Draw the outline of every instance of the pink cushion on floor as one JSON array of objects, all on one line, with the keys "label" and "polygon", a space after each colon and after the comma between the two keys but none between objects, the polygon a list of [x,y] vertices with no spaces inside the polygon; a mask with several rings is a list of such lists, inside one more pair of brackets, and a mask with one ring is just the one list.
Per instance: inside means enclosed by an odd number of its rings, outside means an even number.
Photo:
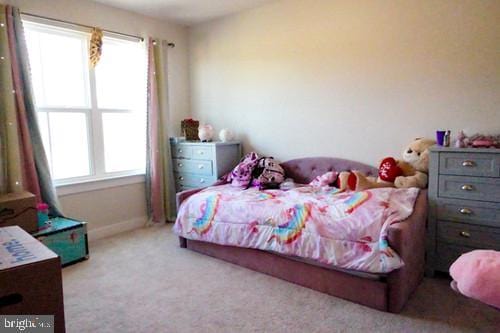
[{"label": "pink cushion on floor", "polygon": [[454,262],[450,268],[450,275],[456,282],[457,289],[464,295],[478,300],[500,309],[500,252],[491,250],[475,250],[462,255]]}]

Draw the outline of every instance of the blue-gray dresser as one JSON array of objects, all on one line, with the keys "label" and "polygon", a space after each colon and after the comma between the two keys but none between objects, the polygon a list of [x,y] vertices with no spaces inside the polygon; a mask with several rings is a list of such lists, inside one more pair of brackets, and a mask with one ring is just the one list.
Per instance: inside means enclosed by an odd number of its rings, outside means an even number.
[{"label": "blue-gray dresser", "polygon": [[450,265],[463,253],[476,249],[489,249],[500,250],[500,149],[452,148],[435,146],[431,148],[429,171],[429,208],[426,263],[426,273],[430,276],[434,275],[435,271],[448,272]]},{"label": "blue-gray dresser", "polygon": [[176,187],[177,192],[189,189],[207,186],[213,184],[217,179],[230,171],[239,161],[241,157],[241,144],[238,142],[209,142],[205,143],[201,142],[175,142],[171,141],[172,160]]}]

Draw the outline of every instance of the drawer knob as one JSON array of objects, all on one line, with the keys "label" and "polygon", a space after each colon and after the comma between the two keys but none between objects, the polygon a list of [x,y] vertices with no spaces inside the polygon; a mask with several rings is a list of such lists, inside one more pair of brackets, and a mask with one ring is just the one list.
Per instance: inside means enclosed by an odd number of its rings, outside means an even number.
[{"label": "drawer knob", "polygon": [[182,149],[178,149],[178,152],[181,153],[184,151]]},{"label": "drawer knob", "polygon": [[462,208],[458,211],[462,214],[465,215],[470,215],[472,214],[472,210],[468,208]]},{"label": "drawer knob", "polygon": [[202,177],[200,180],[200,183],[204,183],[205,181]]},{"label": "drawer knob", "polygon": [[203,169],[205,167],[203,166],[205,165],[202,164],[198,165],[199,170],[200,169]]},{"label": "drawer knob", "polygon": [[465,160],[462,164],[462,166],[467,167],[471,167],[475,166],[475,162],[470,160]]},{"label": "drawer knob", "polygon": [[178,166],[181,167],[184,165],[182,163],[178,163]]},{"label": "drawer knob", "polygon": [[180,176],[179,179],[179,180],[183,181],[181,180],[184,180],[184,177]]},{"label": "drawer knob", "polygon": [[204,152],[200,150],[200,151],[197,152],[201,155],[205,154],[204,153]]},{"label": "drawer knob", "polygon": [[471,234],[469,232],[465,231],[461,231],[460,234],[460,236],[467,238],[470,238],[471,236]]},{"label": "drawer knob", "polygon": [[461,188],[462,190],[467,191],[471,191],[475,188],[473,186],[468,184],[464,184]]}]

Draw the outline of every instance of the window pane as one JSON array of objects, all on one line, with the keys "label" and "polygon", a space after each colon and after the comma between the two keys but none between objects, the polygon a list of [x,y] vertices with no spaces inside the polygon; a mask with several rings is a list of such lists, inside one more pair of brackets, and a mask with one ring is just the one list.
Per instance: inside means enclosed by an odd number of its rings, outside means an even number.
[{"label": "window pane", "polygon": [[85,113],[67,112],[51,112],[49,115],[50,135],[52,152],[53,172],[53,178],[58,179],[85,176],[90,175],[87,122]]},{"label": "window pane", "polygon": [[89,106],[87,90],[88,82],[87,38],[83,34],[66,32],[62,30],[43,28],[27,24],[25,29],[36,100],[37,106],[42,107],[85,107]]},{"label": "window pane", "polygon": [[39,44],[39,34],[27,28],[25,30],[25,35],[28,51],[29,59],[31,70],[32,81],[35,98],[35,102],[37,106],[42,105],[44,100],[43,95],[42,69],[41,60],[41,56]]},{"label": "window pane", "polygon": [[49,169],[52,170],[51,149],[50,147],[49,132],[48,117],[47,112],[37,112],[38,119],[38,123],[43,144],[45,152],[46,153],[49,165]]},{"label": "window pane", "polygon": [[113,172],[131,170],[144,170],[145,166],[146,129],[145,118],[143,115],[135,113],[103,113],[102,117],[103,121],[104,142],[105,162],[105,168],[106,172]]},{"label": "window pane", "polygon": [[102,57],[96,68],[96,82],[98,107],[108,109],[144,110],[146,102],[146,53],[142,43],[126,41],[121,41],[109,38],[103,38],[103,44]]}]

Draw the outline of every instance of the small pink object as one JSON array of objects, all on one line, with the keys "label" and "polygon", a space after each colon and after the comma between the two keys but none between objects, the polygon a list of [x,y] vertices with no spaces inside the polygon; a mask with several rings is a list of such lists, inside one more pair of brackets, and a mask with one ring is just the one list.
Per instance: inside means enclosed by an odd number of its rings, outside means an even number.
[{"label": "small pink object", "polygon": [[41,202],[43,203],[38,203],[36,207],[37,211],[38,225],[39,228],[43,228],[49,219],[48,212],[49,214],[49,205],[45,203]]},{"label": "small pink object", "polygon": [[487,148],[492,147],[494,146],[494,142],[490,140],[484,139],[480,140],[475,140],[472,142],[472,146],[474,147],[478,147],[478,148],[482,147]]},{"label": "small pink object", "polygon": [[470,297],[500,309],[500,252],[492,250],[474,250],[460,256],[450,267],[450,275],[455,280],[451,283],[459,292],[468,297]]},{"label": "small pink object", "polygon": [[42,212],[48,211],[49,207],[48,204],[44,203],[38,203],[36,207],[37,210],[40,211],[44,211]]},{"label": "small pink object", "polygon": [[308,184],[314,187],[318,187],[329,186],[335,182],[338,176],[338,173],[334,171],[330,171],[320,176],[318,176],[312,181]]}]

